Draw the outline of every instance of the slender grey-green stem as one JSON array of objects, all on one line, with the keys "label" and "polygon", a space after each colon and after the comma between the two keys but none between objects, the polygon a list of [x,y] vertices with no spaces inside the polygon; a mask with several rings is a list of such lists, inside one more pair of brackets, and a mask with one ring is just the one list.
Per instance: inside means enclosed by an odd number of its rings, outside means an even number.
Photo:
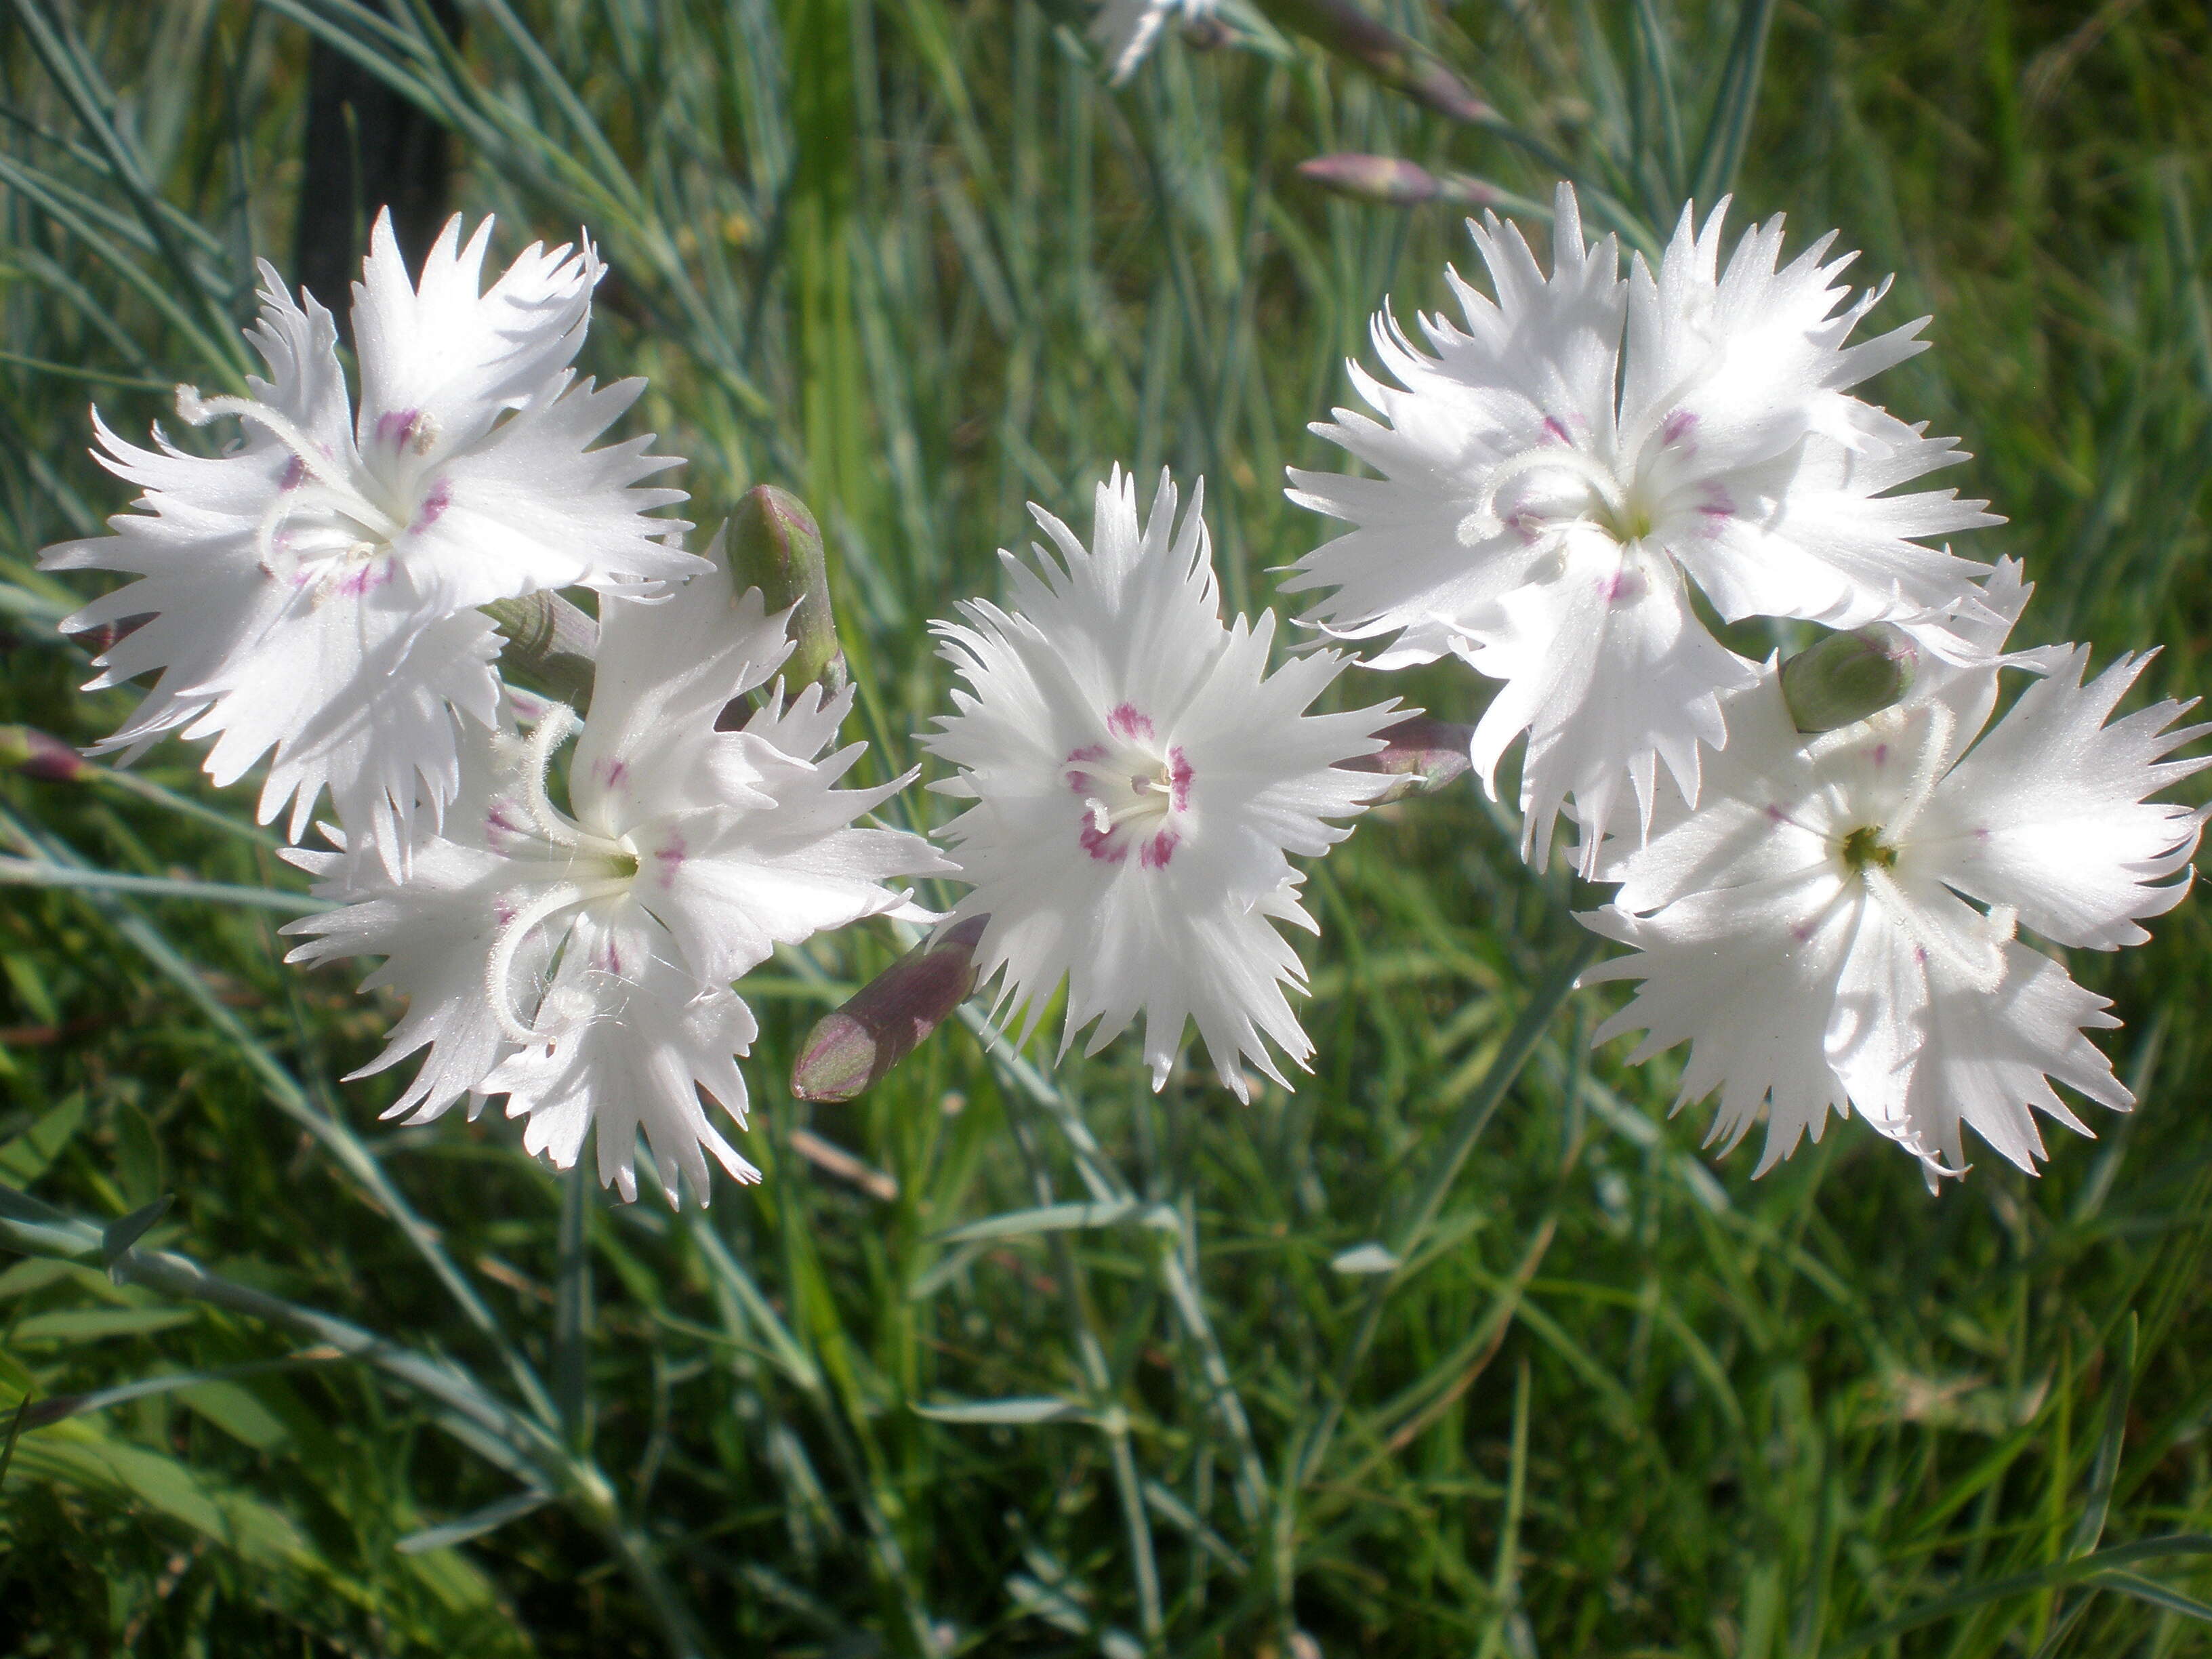
[{"label": "slender grey-green stem", "polygon": [[0,885],[24,885],[131,894],[147,898],[179,898],[273,910],[294,915],[319,913],[332,908],[327,903],[302,894],[266,888],[137,875],[59,864],[43,860],[0,857]]}]

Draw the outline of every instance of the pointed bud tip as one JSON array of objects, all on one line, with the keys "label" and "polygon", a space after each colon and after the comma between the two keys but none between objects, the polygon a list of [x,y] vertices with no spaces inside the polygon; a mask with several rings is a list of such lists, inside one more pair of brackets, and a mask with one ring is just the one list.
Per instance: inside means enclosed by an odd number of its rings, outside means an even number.
[{"label": "pointed bud tip", "polygon": [[1472,728],[1422,715],[1404,720],[1381,731],[1386,747],[1374,753],[1340,763],[1344,770],[1383,774],[1401,780],[1375,797],[1370,805],[1382,805],[1414,794],[1436,793],[1470,770]]},{"label": "pointed bud tip", "polygon": [[36,728],[16,725],[0,726],[0,765],[28,777],[46,781],[70,782],[81,780],[94,769],[93,764],[70,745]]},{"label": "pointed bud tip", "polygon": [[1424,167],[1399,158],[1371,154],[1337,153],[1314,157],[1298,164],[1300,175],[1331,191],[1360,199],[1405,206],[1434,200],[1440,192],[1439,181]]},{"label": "pointed bud tip", "polygon": [[787,684],[793,688],[819,680],[834,690],[846,684],[847,672],[830,595],[826,549],[818,524],[804,502],[787,490],[763,483],[746,491],[732,516],[727,543],[732,575],[738,592],[758,586],[770,612],[792,610],[789,628],[795,647],[783,672]]},{"label": "pointed bud tip", "polygon": [[1783,695],[1796,731],[1810,735],[1853,724],[1898,702],[1911,690],[1917,674],[1918,648],[1909,635],[1892,623],[1875,623],[1854,630],[1835,633],[1784,661],[1779,672]]},{"label": "pointed bud tip", "polygon": [[809,1030],[793,1062],[790,1088],[795,1098],[823,1103],[850,1100],[871,1087],[932,1033],[971,993],[976,977],[973,957],[988,919],[980,915],[966,919],[908,951]]}]

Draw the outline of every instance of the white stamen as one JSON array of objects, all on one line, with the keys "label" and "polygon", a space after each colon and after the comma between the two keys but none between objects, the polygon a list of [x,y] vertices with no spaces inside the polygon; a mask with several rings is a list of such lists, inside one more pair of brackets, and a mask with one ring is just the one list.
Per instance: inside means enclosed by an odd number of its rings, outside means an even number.
[{"label": "white stamen", "polygon": [[1937,701],[1924,705],[1928,716],[1919,754],[1916,757],[1911,787],[1904,803],[1891,815],[1886,831],[1894,842],[1901,839],[1927,805],[1946,770],[1951,742],[1956,730],[1956,718],[1948,705]]},{"label": "white stamen", "polygon": [[486,997],[503,1035],[510,1041],[526,1044],[539,1040],[532,1025],[524,1020],[514,995],[514,969],[519,951],[531,933],[565,909],[626,892],[630,884],[629,877],[611,877],[584,883],[563,881],[554,884],[501,928],[486,965]]},{"label": "white stamen", "polygon": [[400,534],[403,527],[362,495],[343,469],[335,465],[329,455],[289,417],[259,400],[227,395],[208,398],[189,385],[180,385],[176,391],[176,405],[180,417],[195,428],[226,414],[256,422],[280,440],[299,461],[304,471],[339,498],[337,505],[366,527],[387,540]]},{"label": "white stamen", "polygon": [[544,836],[555,845],[573,849],[578,845],[581,832],[551,804],[546,785],[552,757],[560,743],[580,725],[573,709],[563,703],[550,703],[538,722],[525,751],[522,775],[525,802]]},{"label": "white stamen", "polygon": [[523,942],[534,928],[583,899],[586,890],[576,883],[561,882],[553,884],[501,927],[488,959],[485,995],[503,1036],[517,1043],[531,1043],[534,1035],[529,1024],[524,1021],[513,995],[512,981],[516,957]]}]

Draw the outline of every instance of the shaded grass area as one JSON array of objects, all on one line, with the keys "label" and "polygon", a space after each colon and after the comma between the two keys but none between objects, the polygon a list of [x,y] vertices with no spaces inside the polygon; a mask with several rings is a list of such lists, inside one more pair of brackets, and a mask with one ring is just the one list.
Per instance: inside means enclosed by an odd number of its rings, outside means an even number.
[{"label": "shaded grass area", "polygon": [[[1516,1024],[1581,944],[1580,893],[1521,869],[1511,830],[1471,791],[1381,811],[1312,875],[1315,1077],[1244,1109],[1193,1073],[1154,1097],[1123,1048],[1042,1074],[953,1029],[853,1106],[805,1109],[780,1086],[798,1034],[900,943],[860,933],[779,960],[744,986],[763,1018],[748,1152],[769,1178],[701,1213],[612,1205],[526,1162],[499,1119],[398,1130],[374,1121],[393,1081],[336,1082],[373,1054],[390,1012],[353,995],[353,971],[283,969],[278,914],[189,900],[10,888],[0,909],[0,1180],[100,1225],[176,1194],[144,1242],[450,1366],[553,1446],[524,1455],[303,1325],[110,1279],[95,1248],[0,1269],[0,1404],[167,1376],[173,1385],[21,1431],[0,1494],[0,1626],[24,1652],[1071,1653],[1479,1655],[2185,1655],[2204,1642],[2209,1346],[2208,923],[2186,903],[2142,950],[2069,964],[2128,1021],[2107,1047],[2144,1105],[2027,1180],[1990,1162],[1933,1200],[1910,1161],[1848,1122],[1761,1182],[1698,1151],[1702,1109],[1668,1118],[1677,1068],[1585,1049],[1605,999],[1575,999],[1501,1091]],[[465,205],[502,215],[499,256],[587,222],[612,265],[585,368],[653,378],[638,422],[683,453],[702,522],[757,479],[799,489],[829,526],[872,767],[901,770],[946,683],[922,624],[995,579],[1032,499],[1079,522],[1108,462],[1203,473],[1230,602],[1251,606],[1322,530],[1279,494],[1283,465],[1331,464],[1304,425],[1338,400],[1376,305],[1439,306],[1453,218],[1320,198],[1292,170],[1326,149],[1397,153],[1546,197],[1551,177],[1514,145],[1417,113],[1314,53],[1164,51],[1125,93],[1104,93],[1061,15],[996,0],[476,6],[461,58],[342,0],[21,8],[0,48],[10,121],[0,147],[0,596],[9,631],[0,714],[89,742],[129,702],[76,695],[85,656],[52,631],[67,594],[28,561],[122,504],[83,453],[89,397],[126,435],[167,415],[165,387],[234,378],[255,252],[289,247],[308,25],[372,58],[454,127]],[[1738,200],[1861,246],[1938,343],[1877,388],[1977,454],[1955,477],[2013,520],[1960,550],[2023,556],[2039,588],[2027,629],[2166,650],[2152,694],[2193,694],[2205,672],[2212,33],[2187,5],[1777,7]],[[1666,228],[1735,9],[1561,7],[1540,23],[1473,5],[1399,15],[1517,121]],[[0,781],[6,850],[161,878],[297,887],[263,842],[111,786]],[[1480,706],[1468,678],[1429,671],[1391,689],[1455,719]],[[170,744],[143,775],[245,823]],[[890,1178],[855,1184],[806,1156],[813,1136]],[[550,1468],[574,1480],[524,1516],[511,1500]],[[1378,1243],[1401,1265],[1376,1276],[1331,1265]],[[658,1559],[674,1615],[621,1548]],[[449,1546],[425,1530],[474,1516],[487,1530]]]}]

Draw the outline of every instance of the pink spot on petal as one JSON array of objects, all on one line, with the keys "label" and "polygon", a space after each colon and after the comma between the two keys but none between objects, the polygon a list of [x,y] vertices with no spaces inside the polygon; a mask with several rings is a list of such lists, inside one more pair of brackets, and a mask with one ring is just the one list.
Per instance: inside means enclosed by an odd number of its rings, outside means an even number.
[{"label": "pink spot on petal", "polygon": [[1153,735],[1152,724],[1149,717],[1139,712],[1130,703],[1123,702],[1109,712],[1106,719],[1109,731],[1123,738],[1150,738]]},{"label": "pink spot on petal", "polygon": [[1169,752],[1170,773],[1170,804],[1173,810],[1179,811],[1188,810],[1189,787],[1194,774],[1180,746],[1171,746]]},{"label": "pink spot on petal", "polygon": [[397,449],[404,447],[413,437],[421,413],[419,410],[410,410],[387,411],[378,418],[375,431],[377,440]]},{"label": "pink spot on petal", "polygon": [[1877,744],[1872,751],[1872,759],[1876,767],[1886,765],[1890,751],[1889,745],[1885,742]]},{"label": "pink spot on petal", "polygon": [[1913,953],[1916,964],[1924,966],[1929,960],[1928,953],[1924,947],[1915,945]]},{"label": "pink spot on petal", "polygon": [[1662,428],[1661,439],[1663,445],[1672,446],[1682,443],[1698,423],[1699,416],[1692,411],[1678,409],[1668,416]]},{"label": "pink spot on petal", "polygon": [[1778,823],[1789,822],[1788,816],[1780,805],[1770,803],[1765,809],[1765,814],[1769,820]]},{"label": "pink spot on petal", "polygon": [[337,592],[347,597],[357,598],[386,584],[391,578],[386,560],[379,558],[349,568],[337,586]]},{"label": "pink spot on petal", "polygon": [[1547,416],[1543,422],[1543,429],[1553,441],[1561,445],[1569,445],[1571,441],[1566,427],[1556,417]]},{"label": "pink spot on petal", "polygon": [[606,787],[618,787],[629,769],[627,762],[618,757],[602,757],[597,763],[596,768]]},{"label": "pink spot on petal", "polygon": [[1814,924],[1811,920],[1792,925],[1790,930],[1793,937],[1801,943],[1805,943],[1809,941],[1814,931]]},{"label": "pink spot on petal", "polygon": [[1088,769],[1080,763],[1102,761],[1107,757],[1103,745],[1088,744],[1073,750],[1065,758],[1062,764],[1068,769],[1064,774],[1065,781],[1073,793],[1088,796],[1094,787]]},{"label": "pink spot on petal", "polygon": [[410,533],[420,533],[433,526],[451,504],[451,493],[447,482],[441,478],[435,483],[426,495],[410,527]]},{"label": "pink spot on petal", "polygon": [[1087,815],[1079,836],[1079,843],[1093,860],[1119,865],[1126,857],[1127,848],[1126,840],[1115,835],[1112,828],[1102,830]]},{"label": "pink spot on petal", "polygon": [[297,454],[289,457],[279,481],[279,490],[289,490],[297,488],[308,477],[305,463]]},{"label": "pink spot on petal", "polygon": [[1179,833],[1170,829],[1162,830],[1145,844],[1139,858],[1143,868],[1164,868],[1170,861],[1181,839]]},{"label": "pink spot on petal", "polygon": [[664,887],[669,886],[688,856],[688,847],[680,836],[672,834],[663,844],[655,849],[653,856],[659,872],[659,880]]},{"label": "pink spot on petal", "polygon": [[1601,580],[1599,586],[1601,595],[1607,603],[1620,605],[1631,604],[1642,598],[1646,591],[1647,584],[1641,571],[1620,570]]}]

